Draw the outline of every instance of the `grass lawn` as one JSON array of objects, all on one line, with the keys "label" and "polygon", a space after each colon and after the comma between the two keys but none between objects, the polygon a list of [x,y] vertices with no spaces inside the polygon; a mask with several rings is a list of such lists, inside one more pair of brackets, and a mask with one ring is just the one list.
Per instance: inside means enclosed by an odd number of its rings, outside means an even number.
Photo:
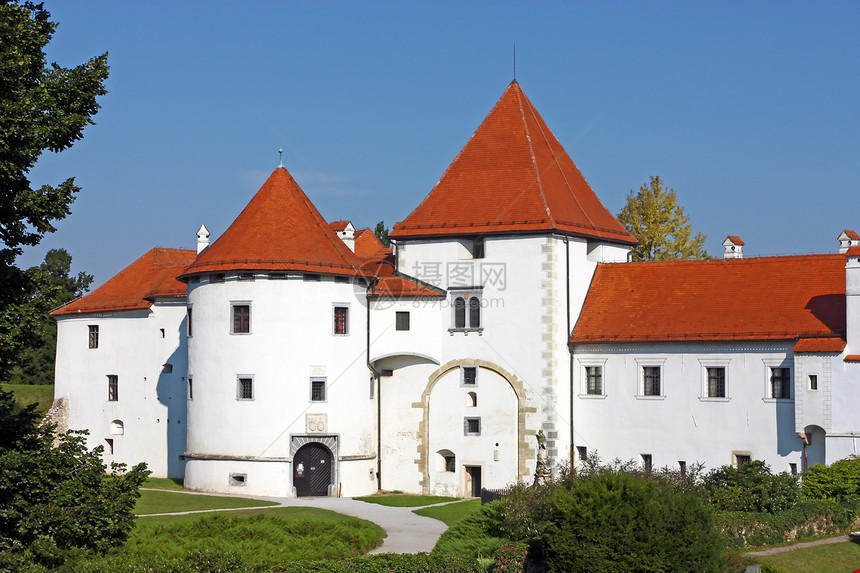
[{"label": "grass lawn", "polygon": [[372,496],[358,497],[354,498],[356,500],[388,506],[399,507],[415,507],[455,501],[459,498],[451,497],[403,494],[381,494]]},{"label": "grass lawn", "polygon": [[460,502],[414,510],[414,513],[419,515],[433,518],[442,521],[449,527],[474,511],[480,509],[481,505],[481,501],[477,499]]},{"label": "grass lawn", "polygon": [[180,490],[185,491],[182,479],[176,478],[155,478],[149,477],[141,487],[168,490]]},{"label": "grass lawn", "polygon": [[242,498],[202,495],[193,495],[179,492],[163,490],[157,491],[149,491],[143,490],[136,504],[134,513],[138,515],[145,514],[153,514],[173,512],[250,507],[264,507],[278,504],[274,502]]},{"label": "grass lawn", "polygon": [[33,385],[11,384],[2,384],[0,387],[3,391],[10,391],[14,394],[16,401],[23,405],[27,405],[31,403],[37,403],[37,411],[44,415],[52,405],[53,399],[54,385]]},{"label": "grass lawn", "polygon": [[766,564],[786,573],[846,573],[860,568],[860,545],[849,541],[793,550],[770,556],[757,558],[759,564]]}]

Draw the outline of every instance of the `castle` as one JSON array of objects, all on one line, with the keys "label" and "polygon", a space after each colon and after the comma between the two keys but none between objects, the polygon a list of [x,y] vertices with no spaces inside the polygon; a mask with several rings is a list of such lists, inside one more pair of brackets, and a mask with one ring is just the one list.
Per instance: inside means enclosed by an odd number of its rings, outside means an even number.
[{"label": "castle", "polygon": [[105,462],[147,463],[155,476],[181,477],[191,489],[273,495],[364,495],[383,489],[466,497],[533,476],[541,430],[550,460],[576,464],[590,454],[638,461],[645,468],[703,463],[708,467],[762,459],[776,471],[797,471],[857,453],[860,435],[860,235],[847,229],[839,235],[839,253],[744,259],[740,237],[726,238],[726,257],[718,260],[630,263],[627,256],[635,240],[602,204],[517,82],[512,83],[424,200],[390,232],[393,248],[385,248],[369,230],[356,230],[350,221],[326,222],[284,166],[278,166],[224,234],[211,242],[205,225],[197,233],[197,250],[154,248],[96,290],[54,312],[58,328],[54,417],[65,427],[89,430],[89,444],[104,446]]}]

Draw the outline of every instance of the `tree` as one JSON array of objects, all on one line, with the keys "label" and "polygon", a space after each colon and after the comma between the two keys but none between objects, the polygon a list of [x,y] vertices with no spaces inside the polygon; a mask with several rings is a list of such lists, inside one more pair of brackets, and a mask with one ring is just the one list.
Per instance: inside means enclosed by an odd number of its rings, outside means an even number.
[{"label": "tree", "polygon": [[49,20],[50,15],[41,4],[0,0],[0,374],[4,378],[11,365],[10,359],[20,348],[10,333],[20,322],[13,306],[32,296],[32,278],[14,265],[24,246],[36,246],[45,234],[55,230],[53,223],[70,214],[70,206],[80,188],[69,178],[57,185],[43,185],[35,190],[27,175],[44,151],[60,152],[70,147],[81,138],[86,125],[93,123],[92,118],[98,111],[97,97],[106,94],[104,83],[108,75],[107,52],[73,68],[64,68],[54,63],[47,65],[44,49],[52,37],[57,25]]},{"label": "tree", "polygon": [[389,233],[389,229],[385,226],[384,221],[379,221],[374,229],[374,233],[377,238],[382,242],[385,247],[390,247]]},{"label": "tree", "polygon": [[110,474],[101,459],[102,446],[90,451],[86,446],[84,432],[69,432],[56,436],[52,424],[41,425],[34,404],[22,408],[15,402],[11,392],[0,392],[0,570],[19,570],[31,562],[52,566],[58,565],[70,554],[81,551],[105,552],[108,548],[121,545],[134,525],[133,509],[139,494],[139,488],[149,473],[144,464],[139,464],[127,472],[124,464],[111,464]]},{"label": "tree", "polygon": [[64,249],[50,249],[41,266],[29,268],[26,273],[30,280],[32,294],[24,301],[13,306],[15,316],[24,318],[23,328],[17,327],[13,330],[21,334],[15,344],[19,349],[17,356],[11,358],[12,368],[8,378],[10,382],[22,384],[52,384],[54,380],[54,363],[56,348],[57,324],[49,314],[51,310],[82,296],[88,289],[93,280],[93,276],[80,271],[75,277],[70,275],[72,256]]},{"label": "tree", "polygon": [[706,238],[701,232],[693,236],[689,220],[677,202],[675,191],[664,187],[664,183],[659,176],[651,176],[649,183],[641,186],[637,195],[631,190],[628,195],[626,203],[618,215],[618,219],[639,242],[632,252],[632,258],[636,261],[657,261],[681,259],[709,258],[704,246]]}]

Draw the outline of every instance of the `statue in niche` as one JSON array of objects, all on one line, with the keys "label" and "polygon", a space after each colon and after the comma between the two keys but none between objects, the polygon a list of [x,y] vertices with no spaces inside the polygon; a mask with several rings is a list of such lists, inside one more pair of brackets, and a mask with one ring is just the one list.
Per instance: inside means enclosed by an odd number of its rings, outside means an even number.
[{"label": "statue in niche", "polygon": [[546,437],[541,429],[536,435],[538,447],[536,466],[533,485],[541,485],[546,483],[550,480],[552,472],[547,456],[546,445]]}]

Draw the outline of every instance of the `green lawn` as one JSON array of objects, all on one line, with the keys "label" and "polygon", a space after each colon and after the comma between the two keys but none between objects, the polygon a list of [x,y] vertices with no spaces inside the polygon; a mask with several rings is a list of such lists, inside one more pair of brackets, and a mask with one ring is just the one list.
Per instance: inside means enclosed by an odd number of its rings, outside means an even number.
[{"label": "green lawn", "polygon": [[433,518],[442,521],[449,527],[474,511],[480,509],[482,502],[478,499],[473,499],[460,502],[414,510],[414,513],[419,515]]},{"label": "green lawn", "polygon": [[372,496],[358,497],[354,498],[356,500],[388,506],[399,507],[415,507],[455,501],[459,498],[449,497],[422,495],[400,494],[381,494]]},{"label": "green lawn", "polygon": [[860,544],[848,542],[823,545],[801,549],[797,549],[766,557],[758,557],[758,563],[768,565],[786,573],[846,573],[857,570],[860,566]]},{"label": "green lawn", "polygon": [[278,504],[274,502],[243,498],[203,495],[195,495],[167,490],[151,491],[143,490],[133,512],[138,515],[178,512],[249,507],[263,507]]},{"label": "green lawn", "polygon": [[144,488],[150,488],[168,490],[185,490],[182,479],[176,478],[177,479],[169,478],[156,478],[148,477],[142,486]]},{"label": "green lawn", "polygon": [[23,405],[27,405],[31,403],[37,403],[37,410],[44,415],[52,405],[54,389],[54,385],[33,385],[11,384],[2,384],[0,387],[3,391],[10,391],[14,394],[16,401]]}]

